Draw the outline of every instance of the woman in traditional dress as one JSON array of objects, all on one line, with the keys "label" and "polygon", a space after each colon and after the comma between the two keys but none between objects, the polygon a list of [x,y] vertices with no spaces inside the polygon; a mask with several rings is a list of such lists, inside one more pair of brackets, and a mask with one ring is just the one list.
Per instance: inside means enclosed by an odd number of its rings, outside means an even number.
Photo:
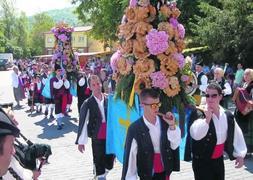
[{"label": "woman in traditional dress", "polygon": [[[236,108],[234,114],[239,126],[240,126],[243,132],[245,139],[248,151],[248,155],[250,155],[253,151],[253,120],[252,122],[253,116],[253,111],[245,115],[244,115]],[[244,71],[244,82],[243,86],[249,94],[251,99],[253,99],[253,69],[249,69],[249,68]]]}]

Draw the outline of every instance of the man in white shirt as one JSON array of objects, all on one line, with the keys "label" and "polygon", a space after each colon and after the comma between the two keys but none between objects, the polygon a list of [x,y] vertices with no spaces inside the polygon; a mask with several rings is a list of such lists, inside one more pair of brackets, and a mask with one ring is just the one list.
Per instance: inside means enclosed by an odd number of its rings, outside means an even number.
[{"label": "man in white shirt", "polygon": [[247,152],[246,146],[242,132],[235,120],[231,112],[222,108],[219,104],[222,98],[222,90],[220,86],[216,83],[210,83],[207,87],[205,96],[207,105],[205,110],[203,110],[204,116],[203,118],[199,118],[194,121],[190,127],[190,134],[192,138],[192,152],[193,156],[192,165],[194,173],[195,180],[224,180],[225,175],[224,171],[223,150],[227,153],[231,161],[232,160],[236,159],[235,165],[236,169],[242,167],[244,163],[244,158]]},{"label": "man in white shirt", "polygon": [[112,154],[106,154],[106,129],[107,125],[106,121],[107,107],[107,98],[102,92],[102,85],[100,80],[97,75],[91,75],[88,79],[89,86],[92,91],[92,96],[85,100],[81,107],[80,112],[79,125],[77,137],[76,142],[78,145],[78,149],[82,154],[85,150],[85,143],[87,145],[88,137],[90,137],[92,141],[93,160],[95,167],[96,179],[101,180],[105,180],[106,178],[107,171],[113,169],[114,157],[116,157]]},{"label": "man in white shirt", "polygon": [[138,176],[141,179],[149,179],[156,180],[161,179],[165,180],[169,179],[169,177],[172,171],[179,171],[179,152],[178,148],[181,141],[181,133],[179,128],[175,124],[175,119],[174,115],[170,112],[168,112],[164,115],[158,116],[159,112],[159,108],[161,104],[159,98],[159,91],[152,89],[144,89],[140,94],[140,100],[144,110],[144,115],[139,119],[130,125],[128,129],[125,147],[123,167],[122,180],[136,180]]},{"label": "man in white shirt", "polygon": [[23,98],[24,100],[24,92],[22,88],[23,88],[22,86],[22,82],[19,76],[18,69],[18,67],[16,66],[13,67],[13,72],[11,74],[12,84],[14,96],[16,103],[17,103],[17,107],[20,107],[20,102]]},{"label": "man in white shirt", "polygon": [[203,61],[201,60],[197,62],[196,63],[195,67],[197,79],[197,84],[193,85],[194,88],[196,88],[196,91],[193,96],[196,100],[196,105],[199,105],[201,102],[201,97],[204,93],[206,89],[208,83],[208,79],[204,72],[203,71]]}]

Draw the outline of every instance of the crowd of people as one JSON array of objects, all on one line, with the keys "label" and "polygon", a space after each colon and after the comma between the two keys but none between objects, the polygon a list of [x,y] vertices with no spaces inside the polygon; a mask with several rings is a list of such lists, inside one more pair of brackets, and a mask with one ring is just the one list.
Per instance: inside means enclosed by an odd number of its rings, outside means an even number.
[{"label": "crowd of people", "polygon": [[[42,63],[20,62],[13,67],[12,78],[12,84],[17,110],[21,106],[20,101],[26,98],[31,113],[44,113],[45,117],[51,119],[57,119],[57,129],[61,130],[64,126],[62,119],[71,112],[72,96],[77,96],[78,100],[77,104],[79,116],[79,124],[76,142],[78,150],[83,153],[89,137],[91,140],[95,179],[103,180],[113,167],[115,154],[106,154],[107,104],[107,94],[115,91],[115,83],[111,77],[111,71],[107,64],[92,60],[78,72],[76,84],[69,80],[65,71],[58,65],[53,65]],[[223,67],[215,65],[208,72],[204,71],[203,61],[195,61],[196,84],[191,84],[196,90],[193,96],[197,99],[196,103],[202,108],[192,107],[191,120],[188,125],[189,133],[188,143],[192,145],[190,149],[194,176],[196,180],[224,180],[225,174],[223,151],[227,153],[230,160],[235,160],[235,168],[243,167],[245,156],[253,152],[253,124],[251,120],[253,111],[249,111],[246,115],[237,106],[233,115],[229,109],[232,103],[237,97],[232,98],[238,88],[244,89],[253,100],[253,69],[243,69],[242,65],[238,63],[236,73],[232,76],[227,64]],[[181,129],[176,125],[173,113],[160,114],[159,109],[161,105],[159,94],[155,89],[143,89],[139,95],[140,104],[143,109],[143,116],[130,125],[127,132],[122,173],[122,179],[130,180],[138,178],[142,179],[165,180],[169,179],[172,172],[180,170],[179,146],[181,141]],[[4,175],[8,169],[11,159],[15,153],[14,140],[19,134],[19,130],[8,115],[1,108],[0,117],[0,176]],[[40,172],[34,175],[35,180],[39,176]]]}]

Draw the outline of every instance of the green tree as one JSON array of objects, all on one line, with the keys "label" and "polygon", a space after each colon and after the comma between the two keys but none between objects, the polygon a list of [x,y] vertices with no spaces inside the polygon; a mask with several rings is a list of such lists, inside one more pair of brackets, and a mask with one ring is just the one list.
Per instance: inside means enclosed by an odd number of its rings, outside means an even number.
[{"label": "green tree", "polygon": [[28,37],[29,33],[28,35],[29,26],[28,19],[24,12],[23,11],[18,19],[17,17],[16,25],[15,27],[18,31],[15,32],[16,41],[18,46],[23,47],[27,47],[28,45]]},{"label": "green tree", "polygon": [[15,28],[15,24],[16,18],[14,5],[12,0],[1,0],[0,2],[0,6],[2,10],[1,11],[1,20],[3,24],[3,31],[4,35],[7,39],[11,41],[15,38],[14,34]]},{"label": "green tree", "polygon": [[221,2],[220,4],[219,0],[181,0],[177,0],[177,2],[178,6],[181,11],[181,14],[179,18],[181,23],[185,26],[186,32],[186,33],[188,37],[193,35],[192,29],[191,28],[190,23],[195,23],[197,22],[194,16],[200,16],[202,17],[206,15],[201,12],[199,5],[199,4],[203,2],[214,6],[215,7],[221,7]]},{"label": "green tree", "polygon": [[5,50],[6,39],[5,39],[3,31],[3,25],[0,21],[0,53],[3,53]]},{"label": "green tree", "polygon": [[121,18],[123,14],[123,11],[126,6],[128,2],[128,0],[96,0],[97,1],[91,0],[73,0],[72,3],[77,4],[75,3],[80,3],[76,10],[80,19],[86,24],[88,23],[92,25],[93,25],[93,30],[92,28],[91,34],[95,39],[101,40],[108,44],[110,46],[112,41],[117,40],[116,34],[117,28],[120,22]]},{"label": "green tree", "polygon": [[220,2],[222,6],[221,8],[216,7],[204,2],[200,3],[199,7],[201,11],[205,16],[203,17],[199,16],[195,16],[197,23],[192,23],[192,29],[195,34],[194,40],[201,45],[207,45],[210,49],[212,53],[212,60],[223,62],[229,62],[232,64],[236,63],[239,61],[243,62],[247,66],[252,66],[253,64],[250,60],[252,56],[253,48],[253,15],[252,17],[253,9],[253,2],[250,0],[221,0]]},{"label": "green tree", "polygon": [[55,24],[51,17],[47,15],[44,13],[39,13],[41,14],[37,14],[32,18],[34,18],[34,22],[32,25],[32,29],[30,34],[31,36],[30,42],[32,55],[39,55],[44,54],[45,40],[44,33],[50,31],[50,30],[54,25]]}]

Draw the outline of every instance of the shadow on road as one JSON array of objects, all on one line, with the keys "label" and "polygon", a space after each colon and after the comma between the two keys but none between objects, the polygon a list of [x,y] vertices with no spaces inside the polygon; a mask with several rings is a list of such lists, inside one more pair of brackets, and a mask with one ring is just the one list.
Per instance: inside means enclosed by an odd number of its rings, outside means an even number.
[{"label": "shadow on road", "polygon": [[251,157],[245,160],[245,166],[246,168],[244,169],[250,172],[253,173],[253,157]]},{"label": "shadow on road", "polygon": [[44,118],[40,121],[36,122],[35,124],[43,127],[43,132],[36,137],[43,139],[47,139],[49,140],[59,138],[64,136],[64,134],[67,134],[71,132],[77,133],[78,127],[76,124],[73,124],[78,120],[75,118],[64,117],[63,120],[64,126],[62,130],[57,130],[56,120],[52,120],[45,118]]}]

